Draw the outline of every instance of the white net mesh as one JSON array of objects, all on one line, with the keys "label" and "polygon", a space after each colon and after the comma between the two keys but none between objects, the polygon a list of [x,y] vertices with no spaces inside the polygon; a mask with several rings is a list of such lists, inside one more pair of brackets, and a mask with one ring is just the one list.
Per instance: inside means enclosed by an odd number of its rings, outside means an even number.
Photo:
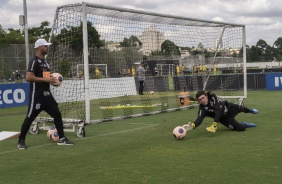
[{"label": "white net mesh", "polygon": [[[243,30],[244,26],[218,22],[205,21],[146,12],[108,7],[86,3],[87,21],[88,59],[91,121],[114,119],[120,117],[130,117],[144,114],[148,114],[182,108],[177,95],[184,90],[193,95],[199,90],[203,89],[204,82],[207,81],[206,90],[216,91],[219,95],[234,96],[243,96],[244,81],[242,75],[231,71],[226,74],[220,73],[226,65],[231,66],[244,64],[243,59]],[[54,89],[54,94],[59,101],[61,110],[65,118],[85,118],[85,85],[83,53],[83,16],[81,4],[76,4],[57,7],[51,39],[52,45],[48,57],[54,71],[61,73],[64,77],[64,82],[62,86]],[[138,65],[141,61],[145,65],[146,73],[144,96],[137,95],[139,83],[136,77],[136,72]],[[198,69],[193,73],[193,66],[199,67],[205,65],[205,71]],[[97,67],[100,73],[98,78],[95,71]],[[218,68],[213,74],[213,66]],[[153,96],[149,91],[154,91]]]}]

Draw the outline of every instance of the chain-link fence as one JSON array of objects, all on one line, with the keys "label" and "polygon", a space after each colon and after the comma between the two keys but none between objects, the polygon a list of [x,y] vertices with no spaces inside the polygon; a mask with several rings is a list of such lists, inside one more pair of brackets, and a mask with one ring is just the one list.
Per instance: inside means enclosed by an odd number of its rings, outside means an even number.
[{"label": "chain-link fence", "polygon": [[[21,81],[24,77],[26,70],[26,61],[25,44],[6,44],[4,45],[0,45],[0,82],[6,82]],[[29,60],[35,56],[35,50],[31,44],[29,47],[30,54],[29,52]]]}]

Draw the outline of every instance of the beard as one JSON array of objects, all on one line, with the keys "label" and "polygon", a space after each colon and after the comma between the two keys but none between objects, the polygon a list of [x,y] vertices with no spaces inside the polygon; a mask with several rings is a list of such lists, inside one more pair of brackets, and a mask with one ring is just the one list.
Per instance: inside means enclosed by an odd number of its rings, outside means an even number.
[{"label": "beard", "polygon": [[41,50],[41,54],[45,56],[48,52],[46,51],[48,50]]}]

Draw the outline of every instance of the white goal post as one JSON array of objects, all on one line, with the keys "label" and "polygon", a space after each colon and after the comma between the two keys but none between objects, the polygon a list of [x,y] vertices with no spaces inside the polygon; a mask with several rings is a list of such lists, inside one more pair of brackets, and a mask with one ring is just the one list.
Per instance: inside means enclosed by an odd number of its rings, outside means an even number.
[{"label": "white goal post", "polygon": [[[179,104],[178,94],[184,91],[193,96],[200,90],[212,91],[222,98],[242,100],[247,97],[246,50],[246,35],[245,25],[191,18],[109,6],[83,2],[79,4],[71,4],[58,7],[55,15],[50,38],[51,46],[47,58],[52,69],[63,74],[67,87],[52,88],[57,99],[67,96],[69,100],[60,100],[64,103],[59,103],[63,118],[80,119],[88,123],[117,119],[121,117],[133,117],[186,108],[196,105],[192,101],[185,107]],[[146,78],[144,84],[144,96],[138,96],[139,84],[137,76],[137,67],[135,63],[143,63],[146,70]],[[105,78],[96,78],[90,77],[95,67],[105,71]],[[231,65],[243,67],[239,74],[226,70],[219,66]],[[159,74],[167,73],[163,75],[155,75],[154,69],[157,65]],[[181,75],[175,75],[175,70],[179,70],[180,66]],[[83,77],[77,77],[83,69]],[[92,98],[90,94],[95,94],[99,97]],[[191,71],[198,67],[197,72]],[[154,95],[148,93],[154,90]]]},{"label": "white goal post", "polygon": [[156,66],[158,70],[160,76],[161,75],[169,75],[174,76],[175,74],[175,64],[157,64]]}]

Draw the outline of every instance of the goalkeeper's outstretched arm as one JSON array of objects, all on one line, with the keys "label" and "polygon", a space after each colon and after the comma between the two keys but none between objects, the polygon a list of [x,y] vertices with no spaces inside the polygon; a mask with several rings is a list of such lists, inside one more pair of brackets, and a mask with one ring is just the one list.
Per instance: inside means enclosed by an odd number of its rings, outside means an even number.
[{"label": "goalkeeper's outstretched arm", "polygon": [[194,129],[200,125],[203,121],[204,117],[200,116],[198,116],[198,118],[193,122],[188,122],[188,123],[183,125],[183,128],[187,131]]},{"label": "goalkeeper's outstretched arm", "polygon": [[195,124],[192,122],[188,122],[188,123],[183,125],[183,128],[187,131],[191,130],[195,128]]}]

